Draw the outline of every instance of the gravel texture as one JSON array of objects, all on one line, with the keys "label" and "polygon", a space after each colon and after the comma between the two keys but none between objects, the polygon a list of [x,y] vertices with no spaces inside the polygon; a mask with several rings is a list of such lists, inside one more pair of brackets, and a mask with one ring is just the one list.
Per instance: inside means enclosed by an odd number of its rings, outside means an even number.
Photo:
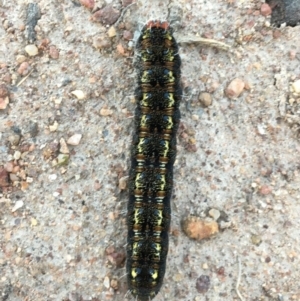
[{"label": "gravel texture", "polygon": [[[182,60],[182,83],[184,90],[175,167],[169,254],[164,285],[154,301],[171,300],[300,300],[300,154],[299,134],[300,126],[300,42],[300,27],[272,28],[268,10],[261,8],[263,2],[255,0],[206,1],[202,0],[140,1],[130,6],[133,1],[60,1],[40,0],[32,15],[37,25],[29,30],[26,22],[29,1],[1,0],[0,55],[0,301],[62,300],[66,301],[133,300],[127,292],[125,270],[127,184],[135,102],[134,42],[143,24],[150,19],[168,19],[174,27]],[[182,229],[182,221],[192,214],[208,223],[217,220],[220,231],[208,239],[197,241],[188,238]],[[202,45],[198,37],[217,40],[230,46],[229,50],[223,45]]]}]

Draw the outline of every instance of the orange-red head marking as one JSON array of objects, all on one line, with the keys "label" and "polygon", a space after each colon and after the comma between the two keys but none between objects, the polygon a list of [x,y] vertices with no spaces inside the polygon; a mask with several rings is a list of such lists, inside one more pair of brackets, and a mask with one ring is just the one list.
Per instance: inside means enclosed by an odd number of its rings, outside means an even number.
[{"label": "orange-red head marking", "polygon": [[156,20],[152,20],[147,23],[147,28],[161,28],[165,30],[167,30],[169,27],[169,23],[165,21],[163,22]]}]

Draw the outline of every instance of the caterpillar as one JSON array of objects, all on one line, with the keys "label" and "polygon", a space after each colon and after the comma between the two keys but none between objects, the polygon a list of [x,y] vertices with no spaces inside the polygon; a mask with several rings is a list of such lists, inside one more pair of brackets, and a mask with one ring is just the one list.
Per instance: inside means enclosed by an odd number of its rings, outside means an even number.
[{"label": "caterpillar", "polygon": [[135,132],[132,143],[131,162],[129,181],[129,196],[127,216],[128,235],[127,240],[127,261],[126,265],[128,289],[137,300],[146,301],[154,298],[161,288],[166,267],[166,260],[168,252],[168,236],[171,214],[170,202],[173,184],[173,166],[176,154],[176,134],[180,118],[179,104],[182,96],[182,91],[180,85],[180,68],[181,62],[178,52],[178,46],[173,36],[173,30],[168,23],[154,20],[147,23],[143,28],[136,44],[137,56],[136,64],[137,70],[137,80],[138,86],[135,93],[137,105],[135,113]]}]

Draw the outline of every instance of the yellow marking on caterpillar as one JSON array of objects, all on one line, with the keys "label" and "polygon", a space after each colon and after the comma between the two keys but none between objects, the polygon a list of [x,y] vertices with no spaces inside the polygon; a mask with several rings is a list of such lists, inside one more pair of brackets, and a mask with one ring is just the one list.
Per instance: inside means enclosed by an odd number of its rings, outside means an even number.
[{"label": "yellow marking on caterpillar", "polygon": [[161,175],[161,182],[162,182],[160,186],[159,187],[160,189],[158,190],[164,191],[166,186],[166,182],[165,175]]},{"label": "yellow marking on caterpillar", "polygon": [[160,260],[161,246],[161,245],[162,244],[158,243],[153,244],[155,245],[154,250],[155,248],[154,256],[156,257],[155,260],[158,261]]},{"label": "yellow marking on caterpillar", "polygon": [[149,98],[148,93],[143,93],[143,97],[141,101],[141,104],[144,106],[149,106],[148,99],[149,101]]},{"label": "yellow marking on caterpillar", "polygon": [[169,150],[169,141],[165,140],[165,149],[163,153],[163,157],[167,157]]},{"label": "yellow marking on caterpillar", "polygon": [[162,210],[158,210],[159,212],[159,218],[157,220],[157,225],[159,225],[159,227],[162,223],[163,219],[162,212]]},{"label": "yellow marking on caterpillar", "polygon": [[161,250],[161,244],[157,243],[155,243],[155,250],[158,252],[162,251]]},{"label": "yellow marking on caterpillar", "polygon": [[147,115],[142,115],[141,121],[140,124],[141,127],[147,127]]},{"label": "yellow marking on caterpillar", "polygon": [[147,29],[149,30],[146,30],[144,35],[142,37],[143,40],[149,38],[151,35],[151,29]]},{"label": "yellow marking on caterpillar", "polygon": [[138,269],[134,268],[131,270],[131,274],[132,278],[136,278],[138,275],[139,274],[135,271]]},{"label": "yellow marking on caterpillar", "polygon": [[133,219],[135,224],[138,224],[139,222],[139,209],[135,209],[134,212],[134,219]]},{"label": "yellow marking on caterpillar", "polygon": [[174,39],[173,38],[169,31],[168,30],[164,36],[166,39],[170,40]]},{"label": "yellow marking on caterpillar", "polygon": [[[158,278],[158,270],[154,270],[152,274],[151,275],[152,279],[155,280]],[[155,283],[154,281],[153,283]]]},{"label": "yellow marking on caterpillar", "polygon": [[164,77],[169,80],[167,81],[169,82],[174,82],[175,80],[175,78],[172,71],[169,71],[167,75]]},{"label": "yellow marking on caterpillar", "polygon": [[136,176],[135,181],[135,185],[136,189],[141,190],[139,189],[143,189],[143,184],[142,184],[138,182],[142,180],[142,178],[141,173],[137,173]]},{"label": "yellow marking on caterpillar", "polygon": [[174,97],[174,93],[169,93],[168,101],[169,100],[168,106],[170,107],[174,106],[175,102]]},{"label": "yellow marking on caterpillar", "polygon": [[140,137],[139,142],[137,146],[137,149],[139,153],[142,153],[143,151],[143,147],[145,140],[145,138],[141,138]]},{"label": "yellow marking on caterpillar", "polygon": [[167,61],[173,61],[175,57],[174,58],[173,51],[169,51],[166,55],[165,53],[163,57],[166,58]]},{"label": "yellow marking on caterpillar", "polygon": [[173,127],[173,120],[171,116],[168,116],[168,124],[166,128],[167,129],[172,129]]},{"label": "yellow marking on caterpillar", "polygon": [[148,74],[149,74],[147,69],[146,71],[144,71],[141,78],[141,82],[144,83],[149,81]]},{"label": "yellow marking on caterpillar", "polygon": [[131,255],[135,256],[139,256],[139,242],[135,242],[133,245],[132,249],[133,248],[132,252],[133,250],[133,254]]}]

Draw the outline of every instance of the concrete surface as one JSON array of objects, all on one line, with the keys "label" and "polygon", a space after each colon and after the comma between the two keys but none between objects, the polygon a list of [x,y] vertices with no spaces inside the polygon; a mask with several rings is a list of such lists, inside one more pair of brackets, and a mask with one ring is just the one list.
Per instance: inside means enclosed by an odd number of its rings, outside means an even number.
[{"label": "concrete surface", "polygon": [[[175,35],[179,41],[188,36],[214,39],[232,46],[229,52],[196,43],[181,43],[182,79],[185,95],[181,107],[182,119],[178,139],[178,152],[174,173],[175,184],[170,239],[170,248],[164,285],[155,300],[241,300],[236,291],[239,271],[240,277],[238,289],[243,300],[300,300],[300,246],[299,109],[300,95],[291,91],[291,85],[300,79],[300,27],[278,29],[270,27],[270,16],[262,16],[260,12],[261,0],[191,1],[140,1],[128,8],[115,28],[90,20],[93,12],[73,1],[39,0],[41,15],[36,28],[39,54],[30,58],[26,51],[25,24],[27,1],[1,0],[0,50],[1,80],[10,91],[8,107],[0,112],[0,159],[10,177],[9,185],[4,186],[0,199],[0,301],[63,300],[132,300],[127,291],[123,266],[126,238],[126,208],[127,196],[125,187],[128,174],[130,147],[133,127],[135,76],[133,42],[123,37],[137,35],[140,28],[149,19],[168,19],[176,29]],[[223,229],[213,238],[200,242],[190,240],[181,229],[181,220],[190,213],[207,219],[207,208],[214,208],[228,215],[228,222],[222,222]],[[241,96],[234,100],[228,98],[223,91],[234,78],[240,78],[246,85]],[[200,276],[211,279],[209,290],[204,293],[197,292],[196,283]],[[210,92],[213,105],[203,108],[198,99],[199,92]],[[82,139],[75,145],[60,146],[75,134],[82,134]],[[63,158],[60,166],[56,165],[60,154],[66,154],[69,149],[69,162]],[[112,2],[99,0],[95,3],[101,8]],[[124,9],[119,1],[113,1],[116,10]]]}]

